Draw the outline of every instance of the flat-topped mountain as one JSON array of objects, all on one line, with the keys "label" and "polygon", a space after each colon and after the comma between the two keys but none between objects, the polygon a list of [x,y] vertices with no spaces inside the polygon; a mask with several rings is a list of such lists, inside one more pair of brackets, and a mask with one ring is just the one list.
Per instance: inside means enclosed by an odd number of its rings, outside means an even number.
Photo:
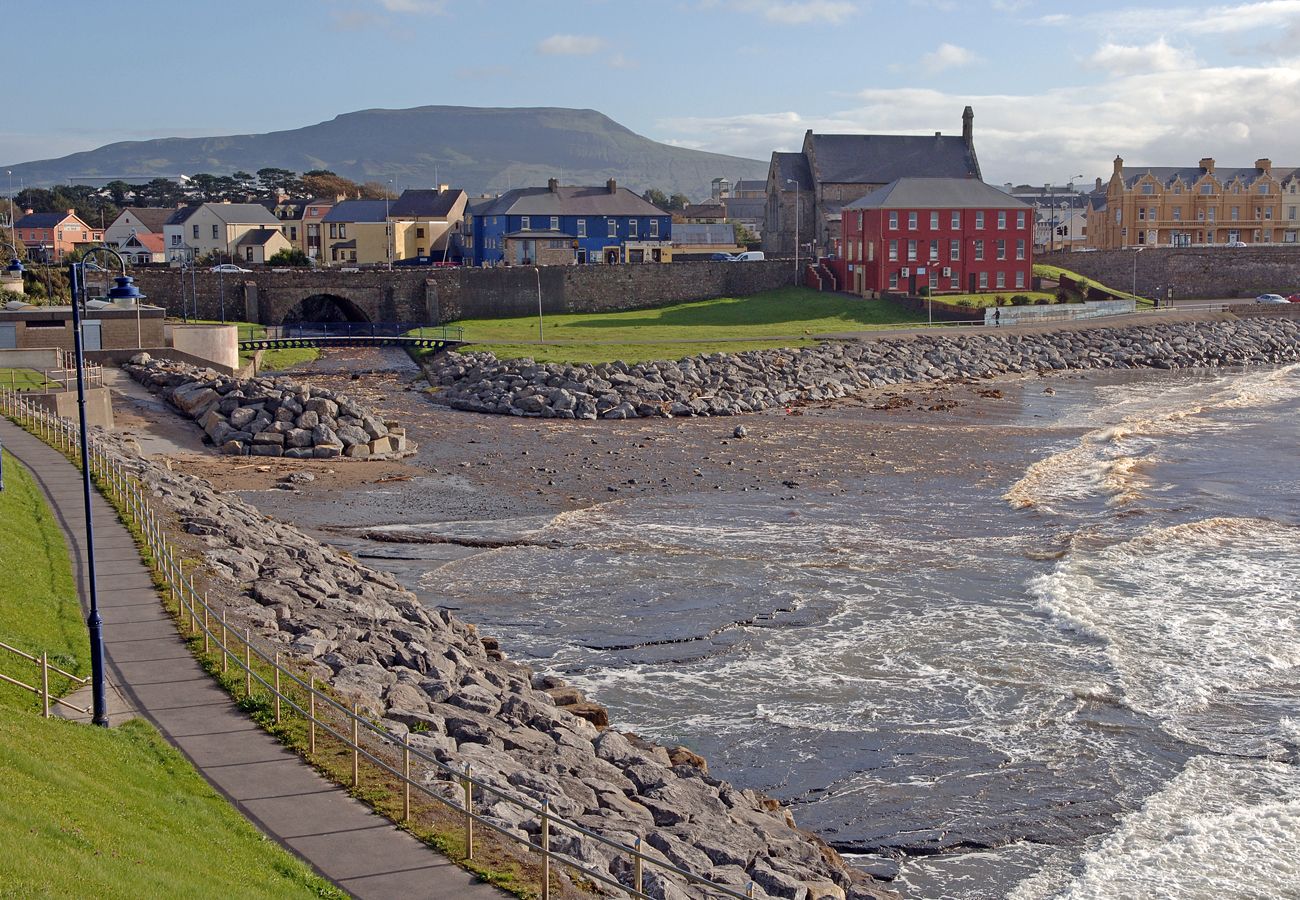
[{"label": "flat-topped mountain", "polygon": [[654,187],[669,193],[681,192],[693,198],[707,197],[712,178],[765,179],[768,162],[674,147],[640,136],[597,111],[587,109],[428,106],[397,110],[373,109],[344,114],[325,122],[286,131],[204,138],[166,138],[116,143],[59,158],[3,166],[31,187],[63,183],[100,183],[99,178],[141,183],[150,179],[203,172],[217,175],[273,167],[300,172],[326,168],[357,182],[393,180],[399,188],[447,183],[473,193],[505,191],[513,187],[545,184],[553,176],[566,184],[600,184],[610,178],[638,192]]}]

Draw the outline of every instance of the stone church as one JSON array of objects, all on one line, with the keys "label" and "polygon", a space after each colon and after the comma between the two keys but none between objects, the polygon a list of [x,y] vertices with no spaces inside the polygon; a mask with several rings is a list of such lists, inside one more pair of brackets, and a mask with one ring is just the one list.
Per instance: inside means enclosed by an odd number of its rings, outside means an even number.
[{"label": "stone church", "polygon": [[816,134],[806,131],[801,152],[774,152],[768,170],[763,248],[766,253],[794,255],[797,231],[801,256],[841,255],[840,215],[842,207],[901,177],[909,176],[982,179],[973,143],[973,111],[969,105],[963,111],[961,136],[929,135]]}]

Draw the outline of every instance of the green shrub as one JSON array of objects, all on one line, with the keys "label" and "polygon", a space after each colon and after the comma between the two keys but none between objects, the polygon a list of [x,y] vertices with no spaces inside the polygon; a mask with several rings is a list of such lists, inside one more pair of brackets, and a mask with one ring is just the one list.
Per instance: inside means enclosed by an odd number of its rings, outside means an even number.
[{"label": "green shrub", "polygon": [[1000,306],[1007,305],[1008,300],[1006,296],[1001,294],[997,294],[994,298],[994,302],[996,306]]},{"label": "green shrub", "polygon": [[955,300],[955,306],[966,308],[970,308],[975,306],[975,301],[968,297],[961,297]]},{"label": "green shrub", "polygon": [[1031,299],[1028,295],[1022,294],[1012,296],[1011,301],[1011,305],[1016,306],[1023,306],[1031,304]]},{"label": "green shrub", "polygon": [[931,290],[928,286],[924,286],[918,289],[918,296],[923,297],[930,297]]},{"label": "green shrub", "polygon": [[[1051,305],[1052,301],[1050,298],[1044,297],[1043,298],[1039,298],[1035,301],[1035,305]],[[1060,300],[1060,302],[1068,302],[1064,300]]]}]

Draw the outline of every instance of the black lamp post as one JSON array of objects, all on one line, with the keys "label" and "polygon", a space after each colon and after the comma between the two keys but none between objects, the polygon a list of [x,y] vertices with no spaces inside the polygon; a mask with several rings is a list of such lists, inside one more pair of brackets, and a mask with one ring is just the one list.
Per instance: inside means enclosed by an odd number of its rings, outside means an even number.
[{"label": "black lamp post", "polygon": [[69,279],[71,291],[78,398],[78,408],[86,541],[89,611],[87,621],[91,652],[93,709],[92,724],[108,727],[104,672],[103,621],[98,608],[92,513],[92,489],[86,409],[82,323],[82,306],[87,301],[86,268],[100,269],[91,259],[94,254],[107,253],[116,259],[122,274],[115,278],[116,286],[109,290],[108,299],[129,299],[139,303],[145,296],[134,286],[132,277],[126,275],[126,265],[122,256],[109,247],[97,247],[88,251],[81,261],[69,263]]}]

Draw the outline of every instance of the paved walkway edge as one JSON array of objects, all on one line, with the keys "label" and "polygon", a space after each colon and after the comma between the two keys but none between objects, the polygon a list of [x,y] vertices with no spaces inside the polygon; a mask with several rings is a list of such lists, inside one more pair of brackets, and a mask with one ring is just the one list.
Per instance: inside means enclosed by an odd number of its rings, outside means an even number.
[{"label": "paved walkway edge", "polygon": [[[446,859],[333,784],[255,724],[202,668],[185,644],[157,594],[134,541],[109,503],[96,492],[92,497],[99,607],[103,616],[107,678],[126,703],[110,709],[110,723],[133,710],[146,717],[248,820],[342,889],[363,900],[407,900],[411,898],[501,898],[507,896]],[[42,489],[68,541],[83,607],[87,608],[83,498],[79,472],[61,454],[6,419],[0,417],[0,437],[6,449],[29,470]]]}]

